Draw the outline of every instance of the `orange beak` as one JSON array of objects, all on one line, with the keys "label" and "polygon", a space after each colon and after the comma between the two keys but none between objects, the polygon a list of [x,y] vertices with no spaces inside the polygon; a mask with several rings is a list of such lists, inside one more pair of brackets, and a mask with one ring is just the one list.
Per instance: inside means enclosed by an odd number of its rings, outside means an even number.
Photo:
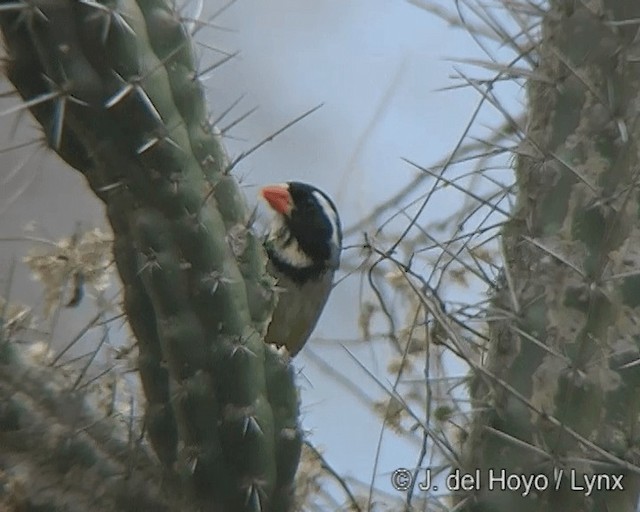
[{"label": "orange beak", "polygon": [[287,185],[272,185],[263,188],[260,190],[260,194],[275,211],[283,215],[289,215],[292,209],[292,201]]}]

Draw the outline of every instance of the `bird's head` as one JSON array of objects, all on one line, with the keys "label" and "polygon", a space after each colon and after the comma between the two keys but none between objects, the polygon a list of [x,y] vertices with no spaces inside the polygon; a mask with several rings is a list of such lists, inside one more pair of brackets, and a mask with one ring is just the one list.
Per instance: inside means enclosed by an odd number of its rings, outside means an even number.
[{"label": "bird's head", "polygon": [[267,186],[259,192],[275,213],[265,244],[270,259],[276,268],[298,281],[320,277],[325,271],[338,268],[342,239],[340,220],[335,205],[325,193],[310,185],[298,182],[288,182],[283,184]]}]

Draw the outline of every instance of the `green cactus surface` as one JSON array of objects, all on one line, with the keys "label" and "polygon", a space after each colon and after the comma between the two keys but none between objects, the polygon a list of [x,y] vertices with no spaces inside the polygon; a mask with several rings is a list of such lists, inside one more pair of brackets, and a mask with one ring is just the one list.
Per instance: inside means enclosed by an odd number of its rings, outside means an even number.
[{"label": "green cactus surface", "polygon": [[[518,202],[512,218],[504,228],[505,270],[492,306],[499,320],[491,322],[491,341],[485,366],[476,368],[472,394],[477,411],[464,444],[463,471],[479,470],[484,482],[472,493],[460,494],[460,510],[487,511],[635,511],[640,489],[640,440],[637,428],[640,410],[640,339],[637,320],[640,291],[638,281],[640,228],[638,183],[640,128],[638,94],[640,90],[639,45],[636,22],[640,17],[640,2],[607,0],[600,2],[552,1],[543,18],[541,42],[537,51],[538,65],[528,83],[529,102],[527,136],[517,151]],[[542,485],[526,493],[523,487],[507,488],[496,479],[492,490],[486,479],[502,470],[516,478],[537,478]],[[599,484],[588,493],[585,481],[596,477]],[[614,485],[614,477],[622,479],[623,490]]]},{"label": "green cactus surface", "polygon": [[249,212],[236,180],[227,173],[229,163],[208,114],[191,38],[171,3],[163,0],[28,0],[0,2],[0,24],[6,47],[4,71],[45,134],[48,145],[68,163],[84,175],[93,191],[105,204],[114,235],[114,256],[124,287],[124,307],[138,342],[140,379],[147,400],[146,431],[155,452],[167,469],[182,476],[204,510],[226,511],[259,510],[285,511],[291,509],[293,481],[300,453],[301,435],[298,423],[298,398],[287,356],[264,345],[263,337],[274,307],[273,279],[266,273],[266,260],[260,241],[251,230]]}]

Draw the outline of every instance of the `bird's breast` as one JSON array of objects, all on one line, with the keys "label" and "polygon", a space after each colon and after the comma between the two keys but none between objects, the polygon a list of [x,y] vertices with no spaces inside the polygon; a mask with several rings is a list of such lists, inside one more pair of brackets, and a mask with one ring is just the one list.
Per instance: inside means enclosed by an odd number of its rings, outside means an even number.
[{"label": "bird's breast", "polygon": [[328,271],[316,279],[309,279],[303,283],[295,282],[276,270],[270,264],[269,272],[277,278],[278,301],[264,341],[280,346],[285,345],[292,356],[300,350],[309,337],[316,325],[327,299],[332,286],[333,276],[333,271]]}]

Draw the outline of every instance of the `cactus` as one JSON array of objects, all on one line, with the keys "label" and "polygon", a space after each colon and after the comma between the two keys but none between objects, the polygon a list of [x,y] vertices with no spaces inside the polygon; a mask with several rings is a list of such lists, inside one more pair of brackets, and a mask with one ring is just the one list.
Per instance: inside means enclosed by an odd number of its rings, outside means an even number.
[{"label": "cactus", "polygon": [[267,273],[262,245],[251,230],[247,207],[235,179],[227,173],[229,164],[214,128],[210,125],[189,35],[169,2],[162,0],[26,0],[0,2],[0,24],[7,50],[4,72],[44,131],[48,145],[85,176],[92,190],[105,204],[114,235],[114,256],[124,287],[124,307],[139,345],[139,372],[147,401],[146,430],[156,453],[168,471],[176,471],[193,492],[203,510],[288,510],[291,506],[293,479],[300,451],[301,432],[297,422],[298,400],[288,359],[262,343],[274,303],[273,280]]},{"label": "cactus", "polygon": [[[472,396],[478,409],[463,447],[462,469],[487,476],[489,470],[505,469],[507,475],[547,476],[548,487],[525,498],[520,491],[490,490],[485,479],[477,492],[460,495],[459,510],[487,511],[598,510],[636,510],[640,477],[640,453],[637,432],[640,397],[640,350],[637,333],[638,279],[639,207],[637,186],[639,149],[638,100],[640,76],[636,62],[639,48],[635,21],[640,17],[640,4],[635,1],[607,0],[597,3],[553,1],[544,16],[538,66],[529,82],[529,118],[527,138],[519,149],[517,162],[518,200],[514,214],[503,230],[506,259],[501,288],[493,300],[494,310],[510,312],[507,319],[491,322],[491,344],[485,365],[476,367]],[[596,475],[605,475],[604,485],[590,493],[569,486],[572,473],[577,484]],[[624,489],[606,490],[614,485],[613,475],[621,475]]]},{"label": "cactus", "polygon": [[105,511],[165,511],[178,510],[188,512],[199,510],[180,491],[180,482],[164,474],[149,452],[132,438],[127,424],[132,419],[128,416],[108,415],[98,406],[93,393],[73,388],[72,378],[43,365],[41,359],[42,347],[34,346],[29,354],[14,350],[13,329],[6,329],[8,316],[0,320],[3,328],[0,343],[0,395],[3,399],[0,409],[0,438],[2,442],[2,464],[0,510]]}]

